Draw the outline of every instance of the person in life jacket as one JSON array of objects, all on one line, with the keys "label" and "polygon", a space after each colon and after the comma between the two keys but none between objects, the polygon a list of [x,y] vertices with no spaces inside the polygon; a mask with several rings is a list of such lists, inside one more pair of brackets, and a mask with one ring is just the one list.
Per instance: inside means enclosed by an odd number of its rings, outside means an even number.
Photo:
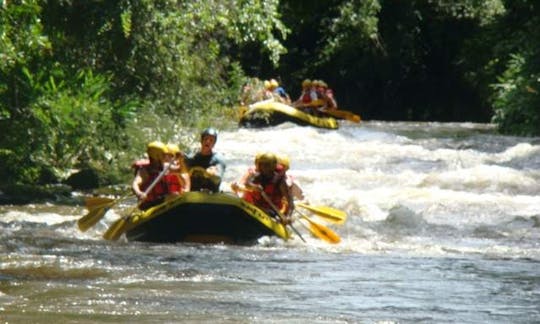
[{"label": "person in life jacket", "polygon": [[240,179],[234,182],[230,185],[233,192],[242,198],[249,202],[254,202],[251,198],[250,193],[246,187],[246,184],[249,178],[258,172],[257,166],[259,160],[263,153],[258,153],[255,157],[254,161],[254,165],[245,172]]},{"label": "person in life jacket", "polygon": [[301,86],[301,91],[300,95],[297,100],[293,102],[293,106],[297,108],[301,108],[312,101],[310,92],[311,88],[311,82],[313,82],[309,79],[304,79]]},{"label": "person in life jacket", "polygon": [[302,92],[299,98],[295,101],[293,105],[298,109],[306,113],[311,114],[316,114],[316,109],[315,107],[319,105],[319,102],[316,90],[317,81],[315,80],[313,81],[306,78],[302,83]]},{"label": "person in life jacket", "polygon": [[[293,176],[287,173],[290,168],[290,160],[288,156],[284,154],[277,154],[277,161],[276,172],[283,174],[290,193],[294,199],[299,200],[304,200],[305,198],[303,191]],[[260,158],[264,153],[258,153],[255,158],[254,165],[248,169],[240,179],[235,182],[231,183],[231,187],[232,191],[242,198],[249,202],[253,202],[253,199],[251,195],[251,192],[246,190],[246,184],[249,178],[258,172],[257,166]]]},{"label": "person in life jacket", "polygon": [[163,169],[164,158],[167,151],[166,145],[159,141],[155,141],[147,144],[147,151],[148,159],[135,162],[133,166],[135,169],[135,176],[132,182],[132,190],[139,200],[139,207],[142,211],[162,202],[169,191],[166,183],[162,177],[147,194],[145,192],[154,181],[160,174]]},{"label": "person in life jacket", "polygon": [[290,97],[283,87],[281,86],[280,85],[276,79],[271,79],[270,82],[270,90],[271,90],[273,94],[275,99],[283,103],[290,105],[291,101]]},{"label": "person in life jacket", "polygon": [[219,192],[222,179],[226,168],[226,164],[219,154],[213,151],[218,135],[217,131],[213,128],[206,128],[201,134],[200,140],[201,142],[201,149],[186,159],[191,178],[191,191],[202,191]]},{"label": "person in life jacket", "polygon": [[171,165],[168,172],[164,177],[166,183],[168,188],[168,195],[180,195],[184,192],[190,191],[190,187],[191,183],[189,173],[185,164],[184,155],[180,149],[178,145],[169,143],[167,146],[167,152],[165,155],[165,163],[170,163]]},{"label": "person in life jacket", "polygon": [[328,87],[327,83],[319,79],[318,83],[317,92],[318,98],[322,100],[323,101],[323,105],[319,110],[324,112],[326,110],[334,110],[338,109],[337,103],[334,97],[333,90]]},{"label": "person in life jacket", "polygon": [[264,99],[262,100],[275,99],[275,97],[272,89],[272,85],[270,80],[264,80],[263,84],[264,86],[262,97]]},{"label": "person in life jacket", "polygon": [[[271,153],[265,153],[260,155],[257,161],[257,172],[251,175],[246,182],[246,188],[252,192],[243,198],[247,201],[257,206],[263,210],[268,214],[274,216],[278,215],[277,209],[285,219],[280,219],[283,223],[287,224],[291,223],[291,216],[294,209],[294,203],[293,198],[288,189],[283,172],[276,171],[277,165],[277,159],[275,155]],[[263,196],[262,191],[267,196],[270,202]]]}]

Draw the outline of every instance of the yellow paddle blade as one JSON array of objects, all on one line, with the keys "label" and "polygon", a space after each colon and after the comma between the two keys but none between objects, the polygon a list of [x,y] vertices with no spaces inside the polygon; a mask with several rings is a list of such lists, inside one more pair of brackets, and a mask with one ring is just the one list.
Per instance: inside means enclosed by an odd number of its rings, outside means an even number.
[{"label": "yellow paddle blade", "polygon": [[115,201],[116,200],[111,198],[105,197],[97,197],[91,196],[93,197],[86,197],[85,200],[85,207],[89,210],[93,209],[95,207],[99,207],[106,204],[111,203]]},{"label": "yellow paddle blade", "polygon": [[93,226],[101,220],[105,215],[108,210],[113,204],[113,202],[109,202],[98,206],[93,206],[88,213],[79,219],[77,223],[79,229],[83,232],[87,230]]},{"label": "yellow paddle blade", "polygon": [[103,239],[115,241],[118,240],[120,236],[124,233],[127,227],[128,223],[124,217],[122,217],[113,223],[107,230],[103,235]]},{"label": "yellow paddle blade", "polygon": [[321,224],[317,223],[305,216],[301,217],[309,222],[309,229],[311,233],[311,234],[320,239],[332,244],[338,244],[341,240],[341,238],[333,231],[329,228]]},{"label": "yellow paddle blade", "polygon": [[349,111],[337,109],[338,110],[324,110],[324,114],[325,113],[334,117],[347,120],[356,123],[360,123],[361,119],[361,117],[360,116]]},{"label": "yellow paddle blade", "polygon": [[313,206],[298,202],[294,204],[296,206],[304,208],[312,212],[328,221],[336,224],[340,224],[344,223],[348,215],[343,211],[331,207],[323,206]]}]

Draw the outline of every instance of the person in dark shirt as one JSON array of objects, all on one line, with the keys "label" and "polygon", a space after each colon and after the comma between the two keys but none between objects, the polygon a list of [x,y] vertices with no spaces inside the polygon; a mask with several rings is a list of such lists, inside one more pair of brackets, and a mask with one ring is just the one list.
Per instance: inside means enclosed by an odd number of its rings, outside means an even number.
[{"label": "person in dark shirt", "polygon": [[218,153],[214,152],[213,149],[216,143],[218,135],[217,131],[213,128],[206,128],[201,134],[201,148],[193,155],[188,157],[186,161],[191,177],[191,191],[202,191],[219,192],[222,178],[226,168],[226,164],[225,163]]}]

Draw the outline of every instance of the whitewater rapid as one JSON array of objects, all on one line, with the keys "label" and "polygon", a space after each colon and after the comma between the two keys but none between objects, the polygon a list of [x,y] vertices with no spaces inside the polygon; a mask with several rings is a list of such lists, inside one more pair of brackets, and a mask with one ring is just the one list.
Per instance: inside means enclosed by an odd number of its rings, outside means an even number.
[{"label": "whitewater rapid", "polygon": [[228,162],[224,190],[228,189],[226,183],[236,180],[252,164],[255,153],[267,151],[287,155],[292,159],[290,173],[297,179],[311,204],[331,206],[346,211],[349,216],[347,223],[335,229],[344,238],[340,248],[370,253],[389,252],[424,254],[486,253],[519,255],[523,257],[540,258],[539,240],[540,236],[540,147],[538,139],[502,136],[496,134],[492,125],[464,123],[445,124],[433,123],[388,123],[368,122],[361,125],[346,123],[338,130],[328,130],[285,124],[273,128],[259,129],[242,129],[232,132],[222,132],[216,148]]},{"label": "whitewater rapid", "polygon": [[[348,212],[347,221],[341,225],[325,223],[323,219],[312,218],[334,230],[341,238],[340,244],[329,244],[315,237],[296,223],[306,242],[295,237],[287,242],[274,237],[263,237],[253,246],[185,244],[159,244],[103,240],[102,235],[109,225],[135,204],[135,200],[123,202],[108,212],[103,220],[85,233],[78,231],[76,221],[87,212],[82,205],[51,203],[0,207],[0,318],[7,323],[120,322],[174,323],[178,322],[265,323],[535,323],[540,321],[540,139],[497,135],[492,125],[461,123],[456,124],[367,122],[352,124],[344,122],[338,130],[325,130],[288,124],[270,128],[221,130],[216,148],[227,162],[223,191],[250,167],[257,153],[267,151],[288,155],[291,160],[290,174],[299,182],[310,204],[328,206]],[[174,140],[195,151],[198,141],[197,131],[191,131]]]}]

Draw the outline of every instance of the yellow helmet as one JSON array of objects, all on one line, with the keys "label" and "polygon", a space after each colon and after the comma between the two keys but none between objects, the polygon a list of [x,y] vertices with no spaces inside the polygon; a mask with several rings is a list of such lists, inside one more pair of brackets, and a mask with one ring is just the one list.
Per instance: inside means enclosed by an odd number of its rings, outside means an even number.
[{"label": "yellow helmet", "polygon": [[162,161],[163,157],[163,153],[164,154],[168,152],[167,147],[166,145],[159,141],[152,141],[154,142],[150,142],[147,146],[147,153],[149,157],[149,158]]},{"label": "yellow helmet", "polygon": [[260,155],[258,158],[257,164],[273,165],[274,170],[277,164],[277,159],[275,154],[271,153],[262,153],[264,154],[260,154]]},{"label": "yellow helmet", "polygon": [[320,81],[320,86],[326,88],[328,87],[327,83],[325,81],[321,80]]},{"label": "yellow helmet", "polygon": [[302,87],[307,87],[311,85],[312,81],[309,79],[305,79],[302,83]]},{"label": "yellow helmet", "polygon": [[271,85],[271,82],[267,80],[265,80],[264,83],[264,88],[266,89],[270,89]]},{"label": "yellow helmet", "polygon": [[259,162],[261,157],[261,156],[265,153],[257,153],[254,160],[256,166]]},{"label": "yellow helmet", "polygon": [[279,85],[278,81],[274,79],[271,79],[270,82],[270,86],[273,88],[277,88]]},{"label": "yellow helmet", "polygon": [[174,155],[181,152],[181,151],[178,145],[176,144],[169,143],[168,145],[167,143],[167,153]]},{"label": "yellow helmet", "polygon": [[283,154],[277,156],[277,163],[278,163],[282,166],[286,172],[290,167],[290,160],[288,156]]}]

